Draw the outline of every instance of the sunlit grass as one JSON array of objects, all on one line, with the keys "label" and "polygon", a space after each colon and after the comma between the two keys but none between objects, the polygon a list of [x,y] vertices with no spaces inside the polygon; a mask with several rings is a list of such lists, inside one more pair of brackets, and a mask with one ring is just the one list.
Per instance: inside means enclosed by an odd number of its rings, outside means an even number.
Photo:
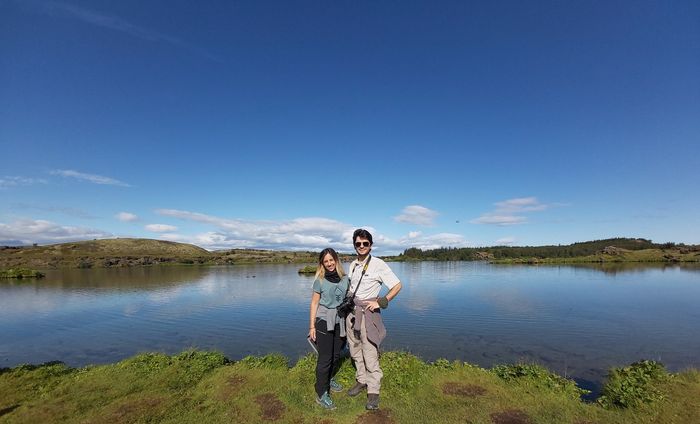
[{"label": "sunlit grass", "polygon": [[[646,362],[611,371],[611,379],[604,389],[608,402],[587,403],[580,400],[581,390],[573,383],[537,365],[527,364],[504,365],[488,370],[462,362],[439,360],[429,364],[406,352],[386,352],[380,357],[384,374],[379,412],[365,412],[365,395],[349,398],[345,393],[332,394],[338,409],[329,412],[317,407],[313,388],[315,357],[308,354],[290,368],[286,357],[275,354],[231,362],[218,352],[189,351],[173,356],[156,353],[141,354],[115,364],[75,369],[56,363],[0,370],[0,423],[66,422],[71,423],[211,423],[254,422],[307,423],[323,422],[353,423],[371,418],[375,422],[416,423],[481,423],[504,422],[557,423],[700,422],[700,372],[691,370],[678,374],[668,374],[662,367]],[[345,359],[337,378],[346,388],[354,383],[354,370],[350,361]]]}]

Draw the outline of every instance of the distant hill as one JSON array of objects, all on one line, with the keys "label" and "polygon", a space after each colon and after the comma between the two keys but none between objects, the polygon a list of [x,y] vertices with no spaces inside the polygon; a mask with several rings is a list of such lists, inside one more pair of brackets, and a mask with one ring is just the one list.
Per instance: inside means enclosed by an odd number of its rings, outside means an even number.
[{"label": "distant hill", "polygon": [[[144,266],[165,264],[218,265],[261,263],[317,264],[318,252],[298,251],[279,251],[252,249],[234,249],[210,252],[195,245],[151,239],[120,238],[66,243],[42,246],[10,247],[0,245],[0,269],[27,268],[42,270],[56,268],[90,268]],[[502,246],[471,248],[447,248],[424,250],[414,248],[408,249],[398,256],[383,258],[395,261],[419,261],[423,260],[452,261],[485,260],[496,263],[565,263],[610,262],[700,262],[700,247],[673,243],[657,244],[645,239],[616,238],[555,246],[517,247]],[[348,263],[355,257],[341,254],[341,261]]]},{"label": "distant hill", "polygon": [[531,246],[504,246],[469,248],[446,248],[423,250],[414,248],[408,249],[394,259],[399,260],[435,260],[440,261],[469,260],[485,260],[502,263],[519,262],[554,262],[558,263],[581,262],[628,261],[656,262],[675,261],[700,261],[700,246],[690,246],[672,243],[658,244],[646,239],[630,238],[612,238],[608,239],[574,243],[567,245]]},{"label": "distant hill", "polygon": [[63,267],[80,268],[145,265],[164,263],[175,263],[183,261],[190,263],[196,261],[204,263],[211,259],[212,254],[204,249],[193,245],[160,240],[127,238],[120,238],[66,243],[42,246],[18,247],[0,247],[0,267],[5,268],[24,266],[41,269]]},{"label": "distant hill", "polygon": [[18,247],[0,246],[0,269],[23,267],[35,269],[70,268],[91,268],[143,266],[166,264],[213,265],[224,265],[254,263],[293,263],[316,264],[318,259],[318,252],[279,251],[252,249],[232,249],[211,252],[194,245],[160,240],[131,238],[120,238],[64,243],[51,245]]}]

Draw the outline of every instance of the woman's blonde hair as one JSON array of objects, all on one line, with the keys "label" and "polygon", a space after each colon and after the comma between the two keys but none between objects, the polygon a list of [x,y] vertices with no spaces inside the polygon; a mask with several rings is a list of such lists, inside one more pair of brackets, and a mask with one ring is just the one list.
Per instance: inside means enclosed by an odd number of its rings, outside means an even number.
[{"label": "woman's blonde hair", "polygon": [[327,248],[322,250],[319,256],[319,262],[317,266],[317,270],[315,276],[316,279],[323,280],[325,277],[325,268],[323,264],[324,259],[326,255],[330,254],[334,260],[336,264],[336,271],[341,279],[345,274],[342,264],[339,259],[337,252],[331,248]]}]

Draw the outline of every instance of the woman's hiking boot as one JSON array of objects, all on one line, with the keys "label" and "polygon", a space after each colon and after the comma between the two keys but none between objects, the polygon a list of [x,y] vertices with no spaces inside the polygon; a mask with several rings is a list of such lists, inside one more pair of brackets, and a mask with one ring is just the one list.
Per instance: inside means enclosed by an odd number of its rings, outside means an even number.
[{"label": "woman's hiking boot", "polygon": [[352,397],[353,397],[357,395],[367,388],[367,384],[356,382],[355,385],[348,390],[348,395]]},{"label": "woman's hiking boot", "polygon": [[317,397],[315,402],[325,409],[329,410],[333,410],[337,408],[336,407],[328,392],[324,392],[324,393],[321,397]]},{"label": "woman's hiking boot", "polygon": [[369,410],[375,410],[379,409],[379,394],[377,394],[369,393],[367,398],[366,409]]},{"label": "woman's hiking boot", "polygon": [[335,379],[331,379],[330,382],[330,390],[333,392],[342,392],[343,390],[343,386],[336,381]]}]

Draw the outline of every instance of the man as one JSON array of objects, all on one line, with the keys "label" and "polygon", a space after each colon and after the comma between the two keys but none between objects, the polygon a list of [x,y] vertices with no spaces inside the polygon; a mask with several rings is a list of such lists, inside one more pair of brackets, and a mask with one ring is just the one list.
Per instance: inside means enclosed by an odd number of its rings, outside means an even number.
[{"label": "man", "polygon": [[[373,243],[372,236],[367,230],[357,229],[353,235],[353,243],[358,257],[350,265],[350,284],[349,293],[355,293],[355,307],[353,312],[346,317],[347,340],[351,356],[356,365],[356,384],[348,390],[348,396],[355,396],[367,389],[367,400],[366,409],[371,410],[378,409],[381,379],[383,375],[379,362],[379,347],[386,333],[381,317],[380,310],[387,308],[389,303],[399,292],[402,286],[400,281],[385,262],[370,255]],[[382,285],[386,286],[389,290],[385,297],[378,297]]]}]

